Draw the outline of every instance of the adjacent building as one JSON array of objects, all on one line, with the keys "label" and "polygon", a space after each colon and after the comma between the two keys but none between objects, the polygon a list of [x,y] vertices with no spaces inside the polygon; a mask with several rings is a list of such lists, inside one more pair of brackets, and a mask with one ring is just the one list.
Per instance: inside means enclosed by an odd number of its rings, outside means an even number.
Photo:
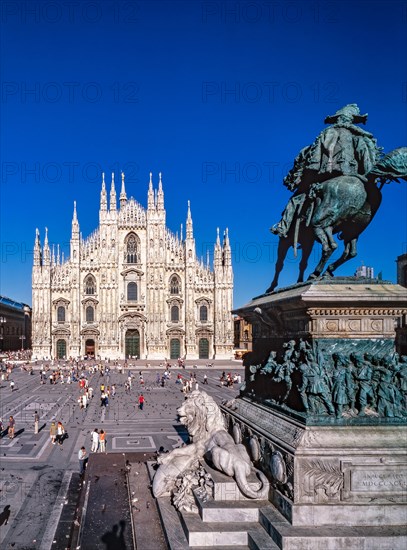
[{"label": "adjacent building", "polygon": [[0,296],[0,352],[5,351],[14,351],[27,349],[31,349],[31,308],[26,304],[18,302],[4,296]]},{"label": "adjacent building", "polygon": [[99,226],[88,238],[82,239],[75,202],[72,222],[69,259],[65,261],[58,252],[51,251],[47,229],[41,245],[39,230],[36,231],[32,277],[33,314],[32,323],[34,358],[92,356],[115,359],[129,357],[159,359],[185,357],[189,359],[231,358],[233,353],[233,320],[232,315],[233,275],[230,243],[227,228],[221,241],[218,229],[214,251],[213,268],[197,258],[191,211],[188,201],[185,235],[176,235],[167,228],[162,179],[160,173],[157,190],[153,188],[152,173],[148,187],[146,209],[133,198],[127,199],[124,174],[121,175],[121,189],[118,208],[114,177],[112,173],[109,199],[103,174],[100,197]]},{"label": "adjacent building", "polygon": [[234,318],[234,352],[235,358],[239,359],[247,352],[252,350],[252,325],[242,317],[235,315]]}]

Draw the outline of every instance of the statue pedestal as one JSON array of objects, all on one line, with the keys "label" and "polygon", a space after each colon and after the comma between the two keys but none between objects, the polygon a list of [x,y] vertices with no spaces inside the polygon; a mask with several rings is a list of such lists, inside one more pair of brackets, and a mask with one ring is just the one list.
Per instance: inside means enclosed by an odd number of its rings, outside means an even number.
[{"label": "statue pedestal", "polygon": [[[234,312],[253,324],[253,352],[245,357],[246,379],[239,398],[222,407],[235,440],[246,446],[256,466],[266,474],[272,485],[272,503],[293,527],[320,526],[364,527],[367,539],[371,527],[396,530],[407,522],[407,478],[405,385],[402,370],[392,370],[381,363],[370,365],[372,375],[368,383],[362,382],[361,367],[348,362],[352,354],[382,358],[394,357],[397,333],[407,312],[407,290],[398,285],[364,279],[337,278],[296,285],[268,295],[258,297]],[[347,403],[344,407],[345,414],[338,413],[333,389],[339,368],[332,359],[333,352],[346,357],[353,379],[354,409]],[[284,354],[289,340],[295,340],[297,364],[289,373],[277,369],[284,363]],[[379,404],[383,390],[397,397],[394,408],[380,410]],[[318,375],[312,373],[312,361],[304,366],[307,349],[321,368]],[[275,363],[270,362],[268,371],[264,365],[271,350],[276,351]],[[397,537],[391,548],[403,547],[406,541]],[[361,396],[363,386],[369,398],[368,406],[360,404],[368,397]],[[304,403],[307,397],[316,406],[306,409]],[[342,395],[349,395],[349,385]]]},{"label": "statue pedestal", "polygon": [[402,425],[383,425],[311,426],[299,420],[243,397],[222,408],[228,419],[230,431],[235,435],[235,440],[243,442],[251,453],[255,463],[272,481],[271,501],[293,526],[319,526],[326,525],[359,526],[395,526],[405,524],[407,518],[406,495],[407,483],[406,428]]},{"label": "statue pedestal", "polygon": [[402,320],[407,314],[407,291],[402,286],[381,281],[351,277],[336,278],[303,283],[282,289],[271,294],[260,296],[233,312],[252,323],[253,343],[253,353],[249,359],[252,364],[265,358],[271,350],[280,350],[283,343],[291,339],[297,340],[301,338],[314,343],[319,351],[329,357],[336,351],[348,353],[354,351],[384,354],[393,351],[397,332],[401,327]]}]

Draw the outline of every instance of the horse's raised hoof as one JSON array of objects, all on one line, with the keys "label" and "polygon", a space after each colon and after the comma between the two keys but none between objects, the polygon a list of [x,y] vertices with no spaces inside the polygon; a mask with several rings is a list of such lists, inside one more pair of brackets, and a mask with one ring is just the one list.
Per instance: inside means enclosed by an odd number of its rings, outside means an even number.
[{"label": "horse's raised hoof", "polygon": [[326,270],[322,276],[323,279],[330,279],[334,277],[333,273],[331,271],[327,270]]},{"label": "horse's raised hoof", "polygon": [[321,274],[311,273],[308,278],[307,280],[309,281],[310,280],[315,280],[319,278]]}]

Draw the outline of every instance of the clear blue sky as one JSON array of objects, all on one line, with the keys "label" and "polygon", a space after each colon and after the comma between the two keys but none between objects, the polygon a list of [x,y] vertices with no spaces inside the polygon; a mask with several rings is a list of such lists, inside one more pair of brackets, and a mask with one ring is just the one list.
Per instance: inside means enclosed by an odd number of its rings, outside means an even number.
[{"label": "clear blue sky", "polygon": [[[277,222],[289,196],[281,181],[299,150],[313,141],[324,127],[323,120],[346,103],[355,102],[369,118],[366,128],[372,132],[386,152],[406,144],[407,78],[405,68],[407,5],[399,1],[307,2],[223,1],[73,2],[55,0],[51,2],[2,2],[0,9],[1,39],[1,294],[31,303],[32,248],[37,225],[43,237],[47,225],[51,243],[60,243],[67,255],[73,203],[76,199],[81,232],[86,236],[97,227],[101,172],[126,172],[127,193],[145,205],[149,171],[163,173],[168,226],[175,232],[185,219],[188,198],[191,204],[198,254],[205,255],[209,242],[211,251],[217,228],[229,227],[234,259],[236,308],[266,289],[273,275],[277,238],[269,233],[269,227]],[[395,280],[395,258],[406,251],[407,184],[389,184],[384,190],[382,208],[360,239],[358,257],[341,267],[337,274],[352,274],[361,262],[374,267],[386,279]],[[299,263],[291,256],[281,278],[281,285],[295,282]],[[316,264],[318,249],[311,262]]]}]

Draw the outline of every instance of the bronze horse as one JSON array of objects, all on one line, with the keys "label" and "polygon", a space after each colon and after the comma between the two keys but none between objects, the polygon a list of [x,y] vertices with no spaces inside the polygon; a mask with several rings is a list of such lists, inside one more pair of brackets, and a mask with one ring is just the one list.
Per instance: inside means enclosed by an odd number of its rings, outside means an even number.
[{"label": "bronze horse", "polygon": [[322,274],[329,258],[337,247],[334,237],[335,233],[344,243],[344,250],[341,256],[327,267],[325,273],[331,277],[338,267],[357,255],[357,241],[360,235],[370,223],[380,206],[382,198],[381,190],[384,184],[389,181],[397,181],[398,178],[407,179],[407,147],[396,149],[385,156],[365,177],[351,176],[339,176],[313,185],[312,190],[316,198],[308,199],[308,205],[303,210],[304,214],[296,214],[291,225],[286,237],[280,237],[274,278],[266,293],[273,292],[278,283],[279,275],[283,267],[285,258],[290,247],[300,244],[302,251],[298,281],[303,283],[305,270],[315,241],[319,242],[322,246],[322,256],[309,279],[317,278]]}]

